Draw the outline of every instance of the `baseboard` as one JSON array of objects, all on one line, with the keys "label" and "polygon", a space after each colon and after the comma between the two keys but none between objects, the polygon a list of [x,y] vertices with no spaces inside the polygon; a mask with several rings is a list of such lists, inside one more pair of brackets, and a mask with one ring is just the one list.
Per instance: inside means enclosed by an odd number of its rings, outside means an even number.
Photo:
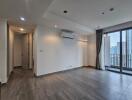
[{"label": "baseboard", "polygon": [[84,67],[90,67],[88,66],[81,66]]},{"label": "baseboard", "polygon": [[6,80],[1,82],[2,86],[3,85],[7,84],[13,72],[14,71],[11,71],[9,77],[8,76]]},{"label": "baseboard", "polygon": [[81,67],[77,67],[70,69],[68,69],[60,71],[50,73],[42,75],[38,75],[34,74],[35,77],[38,78],[44,77],[56,74],[63,73],[71,71],[82,68],[84,66],[79,66]]},{"label": "baseboard", "polygon": [[8,81],[7,77],[6,79],[1,79],[1,83],[2,85],[7,83]]},{"label": "baseboard", "polygon": [[95,69],[96,67],[97,66],[89,65],[86,67],[93,68]]},{"label": "baseboard", "polygon": [[19,68],[23,66],[21,66],[15,66],[12,68]]}]

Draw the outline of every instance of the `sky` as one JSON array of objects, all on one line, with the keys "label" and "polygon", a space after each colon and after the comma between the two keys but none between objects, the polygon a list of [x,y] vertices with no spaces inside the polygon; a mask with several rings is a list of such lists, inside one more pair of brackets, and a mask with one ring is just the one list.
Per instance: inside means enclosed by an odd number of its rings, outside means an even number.
[{"label": "sky", "polygon": [[[107,35],[110,36],[110,45],[113,46],[117,46],[117,42],[120,42],[120,32],[114,32]],[[124,43],[125,41],[126,36],[124,35],[126,35],[126,31],[123,31],[122,35],[122,39]]]}]

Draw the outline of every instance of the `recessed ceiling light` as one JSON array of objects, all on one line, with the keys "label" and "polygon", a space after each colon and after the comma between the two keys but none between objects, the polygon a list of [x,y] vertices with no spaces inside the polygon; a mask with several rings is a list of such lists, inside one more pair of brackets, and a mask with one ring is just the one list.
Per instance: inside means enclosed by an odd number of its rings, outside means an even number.
[{"label": "recessed ceiling light", "polygon": [[24,31],[24,29],[22,28],[20,28],[20,31]]},{"label": "recessed ceiling light", "polygon": [[102,16],[103,15],[106,13],[102,12]]},{"label": "recessed ceiling light", "polygon": [[53,26],[56,28],[59,26],[55,25]]},{"label": "recessed ceiling light", "polygon": [[115,10],[114,8],[110,8],[109,11],[111,11],[111,12]]},{"label": "recessed ceiling light", "polygon": [[65,15],[67,13],[69,12],[66,10],[64,10]]},{"label": "recessed ceiling light", "polygon": [[22,21],[25,21],[25,18],[24,17],[20,17],[21,22]]}]

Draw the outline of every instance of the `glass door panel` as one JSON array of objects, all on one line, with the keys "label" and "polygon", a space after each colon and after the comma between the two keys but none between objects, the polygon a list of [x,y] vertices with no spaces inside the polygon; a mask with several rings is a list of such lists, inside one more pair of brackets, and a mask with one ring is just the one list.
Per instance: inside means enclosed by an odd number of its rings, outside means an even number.
[{"label": "glass door panel", "polygon": [[107,57],[107,61],[108,59],[107,63],[104,64],[107,65],[106,68],[107,70],[116,71],[120,72],[120,31],[118,31],[116,32],[108,33],[105,38],[105,49],[109,49],[110,50],[105,50],[105,57]]},{"label": "glass door panel", "polygon": [[129,30],[123,30],[122,33],[122,71],[123,73],[132,74],[132,29],[127,29]]}]

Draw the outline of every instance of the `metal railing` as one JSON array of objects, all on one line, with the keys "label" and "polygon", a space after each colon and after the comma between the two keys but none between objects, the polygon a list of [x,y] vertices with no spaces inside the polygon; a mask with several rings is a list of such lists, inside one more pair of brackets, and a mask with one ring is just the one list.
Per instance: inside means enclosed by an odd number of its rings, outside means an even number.
[{"label": "metal railing", "polygon": [[[128,55],[123,54],[122,57],[122,65],[123,69],[129,70],[130,68],[132,71],[132,54],[126,54]],[[110,62],[111,66],[113,66],[119,68],[120,66],[120,54],[110,54]]]}]

